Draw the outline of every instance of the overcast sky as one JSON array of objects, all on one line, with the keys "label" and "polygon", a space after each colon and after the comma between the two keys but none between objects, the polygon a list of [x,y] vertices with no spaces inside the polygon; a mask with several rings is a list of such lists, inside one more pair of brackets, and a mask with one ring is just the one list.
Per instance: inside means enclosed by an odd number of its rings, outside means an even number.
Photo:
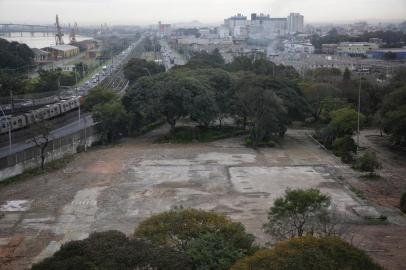
[{"label": "overcast sky", "polygon": [[55,14],[59,14],[62,23],[72,23],[76,21],[79,25],[104,23],[113,24],[138,24],[142,25],[155,23],[160,20],[167,23],[186,22],[196,20],[206,23],[215,23],[220,22],[226,17],[239,13],[247,15],[253,12],[270,13],[272,17],[286,17],[289,12],[299,12],[303,14],[307,23],[318,22],[370,20],[370,19],[386,21],[401,20],[406,20],[406,0],[0,0],[0,21],[18,23],[53,23]]}]

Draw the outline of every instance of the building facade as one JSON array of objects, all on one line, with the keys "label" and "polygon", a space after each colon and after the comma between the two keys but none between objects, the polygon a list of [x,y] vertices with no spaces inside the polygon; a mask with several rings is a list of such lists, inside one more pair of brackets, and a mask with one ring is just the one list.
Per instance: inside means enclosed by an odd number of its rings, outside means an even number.
[{"label": "building facade", "polygon": [[379,45],[375,43],[357,42],[341,42],[337,47],[337,54],[341,56],[358,57],[367,56],[367,53],[373,50],[379,49]]},{"label": "building facade", "polygon": [[64,44],[62,45],[57,45],[43,48],[42,50],[49,52],[51,57],[56,60],[60,59],[69,58],[78,55],[80,52],[79,48],[75,46]]},{"label": "building facade", "polygon": [[290,13],[290,14],[287,19],[288,27],[288,32],[291,33],[303,32],[304,30],[304,16],[298,13]]}]

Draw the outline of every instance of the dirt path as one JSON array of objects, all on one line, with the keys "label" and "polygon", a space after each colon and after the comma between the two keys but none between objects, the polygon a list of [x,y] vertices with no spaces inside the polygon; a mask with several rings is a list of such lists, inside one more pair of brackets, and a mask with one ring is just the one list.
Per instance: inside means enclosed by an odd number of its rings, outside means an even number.
[{"label": "dirt path", "polygon": [[381,206],[398,208],[401,194],[406,191],[406,153],[399,150],[394,149],[390,143],[387,136],[381,137],[378,130],[365,130],[361,132],[360,141],[360,145],[367,150],[373,150],[377,155],[379,160],[382,164],[383,169],[379,171],[380,178],[369,180],[366,179],[359,187],[363,192],[367,199]]}]

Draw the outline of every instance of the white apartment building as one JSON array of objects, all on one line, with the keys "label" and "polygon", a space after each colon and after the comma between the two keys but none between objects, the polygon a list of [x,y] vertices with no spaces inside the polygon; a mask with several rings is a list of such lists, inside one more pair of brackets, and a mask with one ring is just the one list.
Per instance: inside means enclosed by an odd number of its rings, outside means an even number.
[{"label": "white apartment building", "polygon": [[291,33],[303,32],[304,30],[304,16],[303,16],[298,13],[290,13],[290,14],[287,19],[288,28],[288,32]]}]

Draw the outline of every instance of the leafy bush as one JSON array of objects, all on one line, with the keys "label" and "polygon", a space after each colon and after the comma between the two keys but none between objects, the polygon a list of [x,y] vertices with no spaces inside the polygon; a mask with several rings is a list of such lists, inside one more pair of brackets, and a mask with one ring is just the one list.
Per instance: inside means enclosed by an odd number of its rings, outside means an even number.
[{"label": "leafy bush", "polygon": [[195,268],[193,269],[228,269],[238,259],[251,254],[257,250],[254,244],[254,237],[250,234],[246,233],[243,225],[239,223],[233,222],[225,216],[220,214],[193,209],[177,209],[162,213],[152,216],[141,223],[135,231],[135,237],[146,239],[152,243],[160,246],[172,248],[189,256]]},{"label": "leafy bush", "polygon": [[353,153],[355,153],[356,149],[356,145],[352,137],[347,135],[343,137],[335,139],[332,146],[334,154],[342,158],[340,159],[345,163],[352,163],[353,161]]},{"label": "leafy bush", "polygon": [[355,142],[351,136],[344,136],[346,137],[336,138],[334,141],[332,146],[335,154],[339,155],[342,153],[350,152],[354,152],[354,154],[356,150],[356,146]]},{"label": "leafy bush", "polygon": [[[255,146],[258,147],[267,147],[272,148],[276,146],[276,144],[273,140],[269,139],[267,139],[265,140],[260,142]],[[250,136],[245,138],[245,145],[248,146],[253,146],[253,141]]]},{"label": "leafy bush", "polygon": [[406,213],[406,192],[404,192],[401,197],[400,202],[400,208],[402,212]]},{"label": "leafy bush", "polygon": [[317,238],[309,236],[304,237],[294,238],[283,242],[279,242],[273,249],[263,249],[258,251],[252,256],[244,258],[231,267],[231,270],[326,270],[324,269],[333,270],[367,270],[383,270],[383,268],[372,261],[364,252],[336,237]]},{"label": "leafy bush", "polygon": [[357,159],[354,168],[361,171],[362,172],[368,172],[370,176],[371,175],[374,175],[376,170],[381,168],[382,167],[380,163],[377,158],[376,154],[374,152],[368,151],[362,155],[362,156]]},{"label": "leafy bush", "polygon": [[130,239],[122,233],[117,231],[106,231],[108,232],[95,233],[91,234],[87,239],[69,242],[63,245],[60,250],[52,256],[33,266],[31,270],[69,270],[73,269],[78,270],[99,269],[108,270],[159,269],[191,269],[189,259],[185,256],[169,248],[158,248],[143,240],[135,239]]},{"label": "leafy bush", "polygon": [[329,227],[330,219],[327,210],[331,203],[330,197],[321,193],[318,189],[299,189],[291,190],[287,189],[284,196],[276,199],[268,214],[268,222],[264,225],[265,231],[277,239],[282,240],[305,235],[326,235],[331,231],[325,229]]}]

